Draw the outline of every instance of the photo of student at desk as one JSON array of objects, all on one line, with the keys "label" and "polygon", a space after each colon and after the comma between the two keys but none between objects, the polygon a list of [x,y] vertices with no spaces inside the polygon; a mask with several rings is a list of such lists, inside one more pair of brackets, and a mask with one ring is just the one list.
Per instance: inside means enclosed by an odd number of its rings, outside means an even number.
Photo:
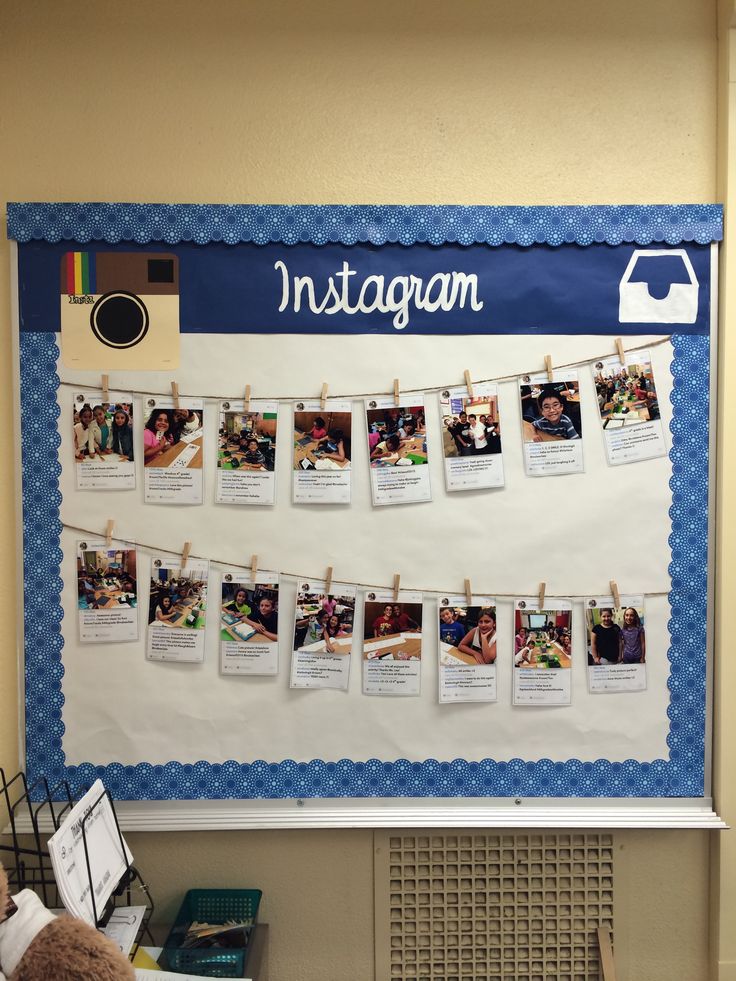
[{"label": "photo of student at desk", "polygon": [[222,582],[221,624],[221,640],[243,643],[276,643],[278,639],[278,583],[260,583],[254,584]]},{"label": "photo of student at desk", "polygon": [[578,380],[560,382],[546,382],[542,385],[522,383],[520,387],[520,397],[522,417],[523,438],[525,442],[548,442],[564,440],[576,440],[582,438],[579,385]]},{"label": "photo of student at desk", "polygon": [[136,555],[135,549],[82,550],[77,557],[78,610],[101,610],[119,608],[135,608],[137,603]]},{"label": "photo of student at desk", "polygon": [[294,411],[294,437],[293,470],[349,470],[351,465],[351,412],[324,411],[318,412]]},{"label": "photo of student at desk", "polygon": [[470,666],[494,664],[496,660],[496,611],[494,607],[448,605],[440,607],[439,616],[440,665],[452,667],[464,664]]},{"label": "photo of student at desk", "polygon": [[641,357],[637,362],[624,365],[617,361],[598,362],[595,366],[594,378],[600,415],[604,429],[611,429],[634,425],[660,418],[657,394],[653,376],[651,361]]},{"label": "photo of student at desk", "polygon": [[275,465],[277,413],[221,411],[220,418],[217,467],[223,470],[235,470],[273,472]]},{"label": "photo of student at desk", "polygon": [[572,660],[571,637],[571,610],[549,610],[524,612],[520,610],[515,610],[515,621],[514,666],[520,669],[530,668],[543,669],[570,669]]},{"label": "photo of student at desk", "polygon": [[132,462],[134,458],[133,425],[133,407],[131,403],[111,403],[105,402],[92,405],[85,403],[75,407],[73,411],[73,426],[75,461],[93,463],[103,466],[110,463],[123,462]]},{"label": "photo of student at desk", "polygon": [[394,466],[427,465],[427,451],[426,426],[423,406],[392,407],[383,409],[368,406],[367,413],[368,439],[371,468]]},{"label": "photo of student at desk", "polygon": [[144,459],[145,467],[164,469],[183,467],[190,469],[202,469],[203,426],[202,411],[183,407],[171,409],[154,408],[145,424],[143,435]]},{"label": "photo of student at desk", "polygon": [[308,584],[303,584],[297,595],[294,634],[294,651],[302,650],[316,654],[333,655],[350,655],[352,649],[355,597],[337,593],[327,593],[311,590]]},{"label": "photo of student at desk", "polygon": [[422,603],[400,603],[378,602],[367,600],[365,605],[363,660],[390,659],[404,661],[421,659]]},{"label": "photo of student at desk", "polygon": [[207,582],[201,579],[191,578],[181,574],[180,570],[159,568],[155,569],[151,581],[148,623],[164,626],[201,630],[205,629],[207,593]]}]

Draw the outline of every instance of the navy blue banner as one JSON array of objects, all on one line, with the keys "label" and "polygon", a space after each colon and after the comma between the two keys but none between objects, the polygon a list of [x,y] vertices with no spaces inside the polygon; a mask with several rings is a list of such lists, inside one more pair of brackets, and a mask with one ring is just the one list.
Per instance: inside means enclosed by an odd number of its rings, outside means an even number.
[{"label": "navy blue banner", "polygon": [[[492,334],[515,333],[606,334],[708,334],[710,325],[711,255],[710,245],[638,246],[633,244],[547,245],[431,245],[309,244],[163,244],[35,242],[19,243],[20,318],[23,331],[59,331],[65,304],[95,301],[86,293],[127,290],[140,296],[178,289],[181,332],[191,333],[337,333]],[[67,257],[70,250],[85,256],[77,269],[98,271],[96,278],[74,280],[74,261]],[[161,253],[174,257],[174,272],[162,272]]]}]

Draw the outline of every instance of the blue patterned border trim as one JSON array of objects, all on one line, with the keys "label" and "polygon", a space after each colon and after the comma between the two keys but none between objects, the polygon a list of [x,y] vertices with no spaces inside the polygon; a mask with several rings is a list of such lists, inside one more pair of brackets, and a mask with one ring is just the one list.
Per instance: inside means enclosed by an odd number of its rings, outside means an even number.
[{"label": "blue patterned border trim", "polygon": [[63,726],[60,548],[58,435],[56,431],[58,378],[56,371],[58,352],[52,333],[20,334],[23,470],[23,494],[27,769],[31,780],[44,775],[54,784],[66,776],[76,787],[99,776],[117,799],[400,797],[695,797],[704,794],[705,752],[709,360],[709,339],[699,336],[674,336],[672,451],[671,610],[669,759],[647,763],[568,760],[564,762],[485,761],[350,761],[297,763],[293,761],[183,765],[179,763],[66,767],[62,744]]},{"label": "blue patterned border trim", "polygon": [[93,241],[177,244],[181,242],[236,244],[240,242],[293,244],[299,242],[356,244],[362,241],[376,245],[428,243],[438,245],[448,243],[501,245],[620,244],[624,242],[644,245],[660,242],[674,245],[685,242],[704,244],[722,240],[723,208],[716,204],[688,205],[514,206],[270,205],[87,203],[15,203],[8,203],[8,237],[24,243],[31,240],[88,242]]}]

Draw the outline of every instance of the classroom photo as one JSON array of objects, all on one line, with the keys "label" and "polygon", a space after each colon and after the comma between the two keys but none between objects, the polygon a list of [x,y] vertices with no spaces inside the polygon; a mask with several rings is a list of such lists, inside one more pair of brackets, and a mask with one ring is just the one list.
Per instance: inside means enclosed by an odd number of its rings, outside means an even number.
[{"label": "classroom photo", "polygon": [[77,559],[78,610],[98,610],[120,608],[135,608],[137,604],[136,549],[87,549],[81,546]]},{"label": "classroom photo", "polygon": [[528,611],[516,609],[515,614],[514,663],[516,668],[570,668],[572,659],[571,640],[571,624],[572,612],[568,610],[538,610]]},{"label": "classroom photo", "polygon": [[579,385],[578,380],[533,383],[528,376],[523,376],[520,385],[520,400],[522,419],[523,438],[525,442],[548,442],[564,440],[573,440],[582,438]]},{"label": "classroom photo", "polygon": [[445,458],[467,457],[471,456],[497,454],[502,452],[498,405],[498,400],[496,395],[477,398],[451,397],[448,391],[440,396],[440,407],[443,429],[443,451]]},{"label": "classroom photo", "polygon": [[453,604],[447,599],[440,600],[439,614],[440,664],[447,666],[455,666],[463,664],[474,666],[492,664],[496,662],[496,611],[495,606],[482,607],[480,606]]},{"label": "classroom photo", "polygon": [[103,465],[110,462],[134,461],[133,429],[133,403],[87,402],[82,396],[78,396],[73,409],[73,428],[75,460],[78,464],[84,461],[95,462]]},{"label": "classroom photo", "polygon": [[307,470],[349,470],[351,463],[351,413],[346,411],[331,411],[327,409],[315,412],[300,410],[298,402],[294,414],[294,440],[293,467],[294,471]]},{"label": "classroom photo", "polygon": [[223,410],[220,414],[218,458],[217,467],[223,470],[251,470],[273,472],[275,465],[277,413],[241,412]]},{"label": "classroom photo", "polygon": [[182,467],[190,469],[201,469],[203,454],[203,413],[201,409],[185,408],[163,408],[153,406],[145,423],[143,434],[144,462],[145,467],[164,469],[172,467]]},{"label": "classroom photo", "polygon": [[590,600],[586,607],[586,624],[588,667],[595,667],[619,664],[644,664],[646,659],[645,619],[643,606],[633,606],[621,607],[598,605],[595,600]]},{"label": "classroom photo", "polygon": [[154,568],[151,576],[148,623],[180,628],[201,630],[205,629],[207,593],[207,582],[179,569]]},{"label": "classroom photo", "polygon": [[364,618],[364,660],[386,659],[401,660],[421,660],[421,639],[423,608],[422,603],[411,603],[387,601],[382,602],[371,598],[376,595],[369,593],[366,599]]},{"label": "classroom photo", "polygon": [[372,407],[370,402],[367,409],[368,442],[371,468],[391,466],[427,465],[427,444],[424,405],[383,408]]},{"label": "classroom photo", "polygon": [[339,593],[329,593],[314,588],[308,583],[301,583],[298,590],[296,603],[294,637],[294,651],[305,650],[315,654],[350,655],[352,648],[352,641],[355,610],[355,595],[349,596]]},{"label": "classroom photo", "polygon": [[276,643],[278,639],[278,584],[231,582],[225,577],[222,583],[221,610],[221,640],[230,641],[259,643],[264,642]]},{"label": "classroom photo", "polygon": [[658,399],[653,376],[651,361],[648,356],[642,356],[635,362],[623,364],[617,360],[599,361],[594,365],[594,380],[599,410],[603,428],[608,430],[639,424],[660,418]]}]

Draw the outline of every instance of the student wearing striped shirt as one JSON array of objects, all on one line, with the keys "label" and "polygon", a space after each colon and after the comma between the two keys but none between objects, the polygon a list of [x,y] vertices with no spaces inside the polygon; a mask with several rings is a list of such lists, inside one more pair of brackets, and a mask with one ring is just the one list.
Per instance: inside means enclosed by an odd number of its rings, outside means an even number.
[{"label": "student wearing striped shirt", "polygon": [[537,400],[537,404],[542,417],[533,420],[532,425],[537,432],[533,437],[533,441],[538,442],[542,441],[542,433],[565,439],[579,439],[580,437],[569,417],[563,413],[563,403],[561,397],[553,390],[542,391]]}]

